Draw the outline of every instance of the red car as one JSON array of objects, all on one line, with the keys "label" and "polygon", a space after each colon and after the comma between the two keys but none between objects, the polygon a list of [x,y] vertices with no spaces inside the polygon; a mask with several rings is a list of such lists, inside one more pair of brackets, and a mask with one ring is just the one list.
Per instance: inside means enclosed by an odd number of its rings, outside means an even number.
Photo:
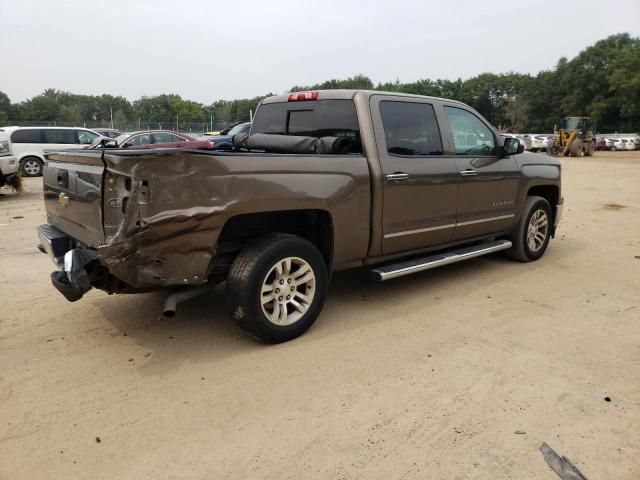
[{"label": "red car", "polygon": [[153,131],[148,130],[124,133],[120,135],[111,141],[104,144],[105,147],[121,148],[150,149],[161,148],[178,148],[201,149],[212,149],[214,146],[214,142],[206,140],[197,140],[185,134],[163,130]]},{"label": "red car", "polygon": [[595,150],[607,150],[607,143],[606,139],[602,137],[598,137],[595,142]]}]

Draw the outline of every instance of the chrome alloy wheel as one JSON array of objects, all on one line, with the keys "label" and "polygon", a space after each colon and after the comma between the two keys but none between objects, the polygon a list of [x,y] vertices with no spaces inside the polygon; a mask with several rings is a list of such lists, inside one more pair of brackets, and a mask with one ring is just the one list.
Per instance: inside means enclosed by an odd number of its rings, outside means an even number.
[{"label": "chrome alloy wheel", "polygon": [[28,174],[34,176],[39,174],[41,170],[41,167],[39,163],[35,160],[28,160],[24,162],[23,167],[24,171]]},{"label": "chrome alloy wheel", "polygon": [[532,252],[536,252],[540,250],[546,241],[549,226],[548,217],[545,211],[541,209],[537,209],[533,214],[530,219],[527,231],[527,243],[529,248]]},{"label": "chrome alloy wheel", "polygon": [[310,308],[315,294],[316,282],[315,274],[309,263],[298,257],[287,257],[280,260],[272,267],[264,278],[261,290],[261,301],[262,311],[270,322],[279,326],[288,326],[298,321]]}]

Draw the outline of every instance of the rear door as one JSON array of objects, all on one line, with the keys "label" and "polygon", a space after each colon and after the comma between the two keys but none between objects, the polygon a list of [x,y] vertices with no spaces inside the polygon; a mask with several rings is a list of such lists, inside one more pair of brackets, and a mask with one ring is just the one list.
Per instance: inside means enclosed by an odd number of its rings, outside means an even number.
[{"label": "rear door", "polygon": [[375,95],[370,98],[374,121],[374,131],[382,169],[383,184],[382,247],[385,255],[447,243],[452,239],[455,226],[459,179],[454,157],[443,155],[443,142],[434,107],[428,99],[400,97],[389,95]]},{"label": "rear door", "polygon": [[104,168],[101,150],[70,150],[51,153],[47,155],[47,160],[43,173],[43,183],[45,204],[48,222],[65,233],[90,246],[94,246],[104,241],[101,193]]},{"label": "rear door", "polygon": [[460,240],[502,232],[510,228],[514,221],[519,181],[519,170],[516,162],[512,155],[502,157],[498,156],[498,143],[495,133],[484,121],[473,112],[458,105],[444,105],[444,112],[449,124],[455,153],[455,164],[461,182],[458,197],[458,212],[453,240]]}]

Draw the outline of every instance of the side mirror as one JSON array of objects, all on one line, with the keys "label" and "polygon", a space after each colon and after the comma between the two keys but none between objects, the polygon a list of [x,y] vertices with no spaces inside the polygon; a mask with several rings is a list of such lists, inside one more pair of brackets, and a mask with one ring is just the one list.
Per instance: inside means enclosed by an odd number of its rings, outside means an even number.
[{"label": "side mirror", "polygon": [[132,146],[132,144],[128,142],[126,142],[120,146],[123,148],[128,148]]},{"label": "side mirror", "polygon": [[519,139],[512,137],[506,137],[504,140],[504,145],[503,147],[505,155],[512,155],[519,154],[524,152],[524,145],[522,145]]}]

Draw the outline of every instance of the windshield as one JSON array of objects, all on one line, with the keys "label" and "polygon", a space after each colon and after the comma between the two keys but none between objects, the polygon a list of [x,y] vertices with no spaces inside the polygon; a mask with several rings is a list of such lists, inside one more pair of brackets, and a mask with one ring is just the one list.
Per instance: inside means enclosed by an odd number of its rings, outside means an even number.
[{"label": "windshield", "polygon": [[131,135],[130,133],[124,133],[126,134],[122,134],[115,138],[115,140],[118,145],[122,145]]},{"label": "windshield", "polygon": [[247,124],[238,124],[230,129],[226,134],[226,135],[231,136],[233,136],[239,133],[244,133],[247,129]]},{"label": "windshield", "polygon": [[580,131],[586,131],[591,129],[595,129],[596,125],[594,121],[589,118],[576,117],[570,118],[572,117],[564,119],[561,123],[561,127],[567,131],[577,130]]}]

